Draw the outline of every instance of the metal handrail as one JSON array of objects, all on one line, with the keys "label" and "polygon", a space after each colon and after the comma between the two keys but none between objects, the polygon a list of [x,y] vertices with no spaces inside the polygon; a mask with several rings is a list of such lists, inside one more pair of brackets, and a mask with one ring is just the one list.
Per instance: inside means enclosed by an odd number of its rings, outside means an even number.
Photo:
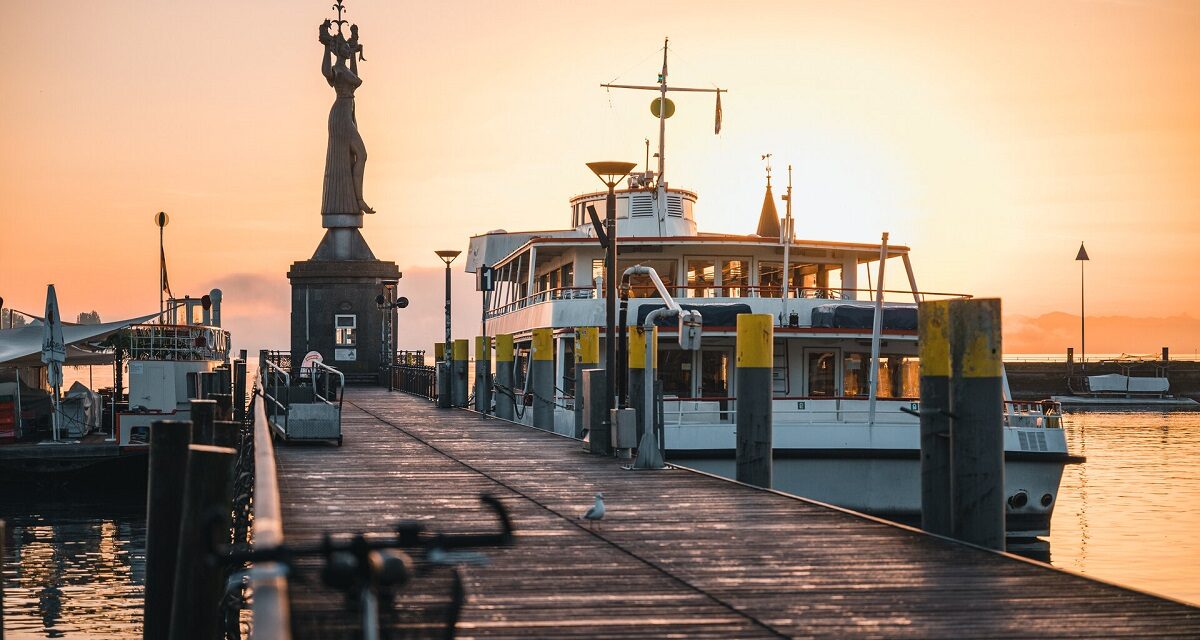
[{"label": "metal handrail", "polygon": [[[261,361],[262,369],[260,374],[259,389],[263,398],[269,400],[279,411],[272,411],[272,415],[283,415],[283,430],[286,435],[289,411],[290,381],[290,373],[268,360]],[[267,377],[271,386],[271,392],[267,392],[265,385],[261,384],[261,377]],[[279,383],[282,379],[284,392],[282,398],[279,390]]]},{"label": "metal handrail", "polygon": [[[330,405],[335,404],[334,398],[338,407],[341,408],[344,395],[345,383],[344,374],[337,369],[323,363],[315,361],[311,363],[310,375],[312,382],[314,396]],[[324,394],[318,392],[317,385],[317,372],[323,370]],[[332,375],[336,375],[339,380],[338,386],[334,390],[332,399],[331,399],[329,385]]]},{"label": "metal handrail", "polygon": [[[253,419],[254,454],[253,545],[257,550],[281,546],[284,541],[279,491],[271,428],[262,402],[254,402]],[[252,617],[254,634],[258,637],[290,640],[290,618],[286,566],[276,562],[255,562],[248,573],[250,585],[253,590]],[[259,398],[264,397],[261,381],[256,379],[254,389]]]}]

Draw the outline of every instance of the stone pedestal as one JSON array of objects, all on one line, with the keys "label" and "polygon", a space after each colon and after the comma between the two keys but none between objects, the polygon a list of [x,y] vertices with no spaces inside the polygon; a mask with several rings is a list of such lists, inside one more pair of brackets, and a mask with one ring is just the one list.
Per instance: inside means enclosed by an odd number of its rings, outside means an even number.
[{"label": "stone pedestal", "polygon": [[321,260],[318,252],[313,259],[293,263],[288,273],[292,291],[291,332],[291,349],[293,367],[298,367],[306,353],[313,351],[320,352],[325,363],[343,372],[349,382],[375,382],[386,351],[394,351],[395,337],[395,310],[391,307],[381,311],[376,299],[381,293],[389,304],[396,299],[396,286],[401,274],[394,262],[371,259],[363,260]]}]

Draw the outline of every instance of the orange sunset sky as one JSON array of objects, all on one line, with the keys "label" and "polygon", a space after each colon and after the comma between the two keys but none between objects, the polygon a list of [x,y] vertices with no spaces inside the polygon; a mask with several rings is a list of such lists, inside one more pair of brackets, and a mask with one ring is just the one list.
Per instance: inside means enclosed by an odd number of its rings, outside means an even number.
[{"label": "orange sunset sky", "polygon": [[[800,237],[876,242],[881,231],[911,248],[921,288],[1003,297],[1008,352],[1059,352],[1078,343],[1079,267],[1073,259],[1081,239],[1088,243],[1088,352],[1149,352],[1163,345],[1190,356],[1200,343],[1200,299],[1195,242],[1200,233],[1200,2],[1114,0],[1039,2],[427,2],[346,0],[366,48],[356,114],[369,154],[364,195],[379,214],[368,218],[364,233],[377,256],[396,261],[405,273],[400,292],[411,299],[399,347],[425,347],[439,336],[442,292],[436,248],[466,248],[468,236],[492,229],[558,229],[569,223],[568,197],[600,186],[583,164],[596,159],[643,160],[643,139],[657,135],[647,92],[605,92],[600,82],[654,83],[663,36],[671,36],[673,83],[723,87],[724,131],[712,136],[712,97],[682,94],[668,128],[668,180],[701,195],[696,217],[703,231],[753,232],[763,190],[762,153],[774,153],[778,177],[789,162],[795,166],[797,232]],[[226,323],[240,348],[287,346],[287,265],[310,256],[321,236],[319,212],[331,89],[321,76],[317,26],[332,14],[329,1],[268,0],[234,3],[170,0],[106,2],[57,0],[6,5],[8,46],[0,64],[7,87],[0,105],[0,296],[18,309],[40,313],[47,283],[55,283],[65,316],[93,308],[109,320],[157,309],[157,210],[171,214],[166,240],[172,287],[178,294],[224,288]],[[455,300],[464,336],[477,332],[478,302],[470,276],[459,275]]]}]

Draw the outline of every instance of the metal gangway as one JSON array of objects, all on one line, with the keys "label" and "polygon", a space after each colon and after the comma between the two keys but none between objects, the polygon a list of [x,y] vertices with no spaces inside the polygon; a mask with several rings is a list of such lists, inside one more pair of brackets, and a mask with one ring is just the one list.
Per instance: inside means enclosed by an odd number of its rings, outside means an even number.
[{"label": "metal gangway", "polygon": [[341,446],[343,439],[341,424],[342,407],[345,384],[344,374],[335,368],[320,362],[312,362],[298,370],[298,376],[294,379],[290,373],[268,356],[260,359],[263,400],[268,421],[275,436],[286,441],[331,441]]}]

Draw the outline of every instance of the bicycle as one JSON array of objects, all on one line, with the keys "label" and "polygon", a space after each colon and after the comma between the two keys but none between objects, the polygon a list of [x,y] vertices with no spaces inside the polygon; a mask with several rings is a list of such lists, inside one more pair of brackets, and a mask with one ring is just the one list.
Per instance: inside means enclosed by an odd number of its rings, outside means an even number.
[{"label": "bicycle", "polygon": [[277,562],[286,566],[290,575],[297,570],[296,560],[313,556],[323,560],[320,578],[324,584],[345,594],[347,608],[358,608],[363,640],[380,640],[380,602],[391,608],[397,593],[423,574],[422,566],[448,566],[451,570],[451,605],[446,617],[445,638],[454,638],[458,619],[466,596],[459,565],[486,563],[486,555],[462,550],[488,546],[506,546],[512,543],[514,529],[508,511],[496,497],[484,493],[480,498],[491,510],[499,521],[500,532],[484,534],[446,534],[428,529],[417,521],[403,521],[396,526],[394,535],[381,538],[358,533],[339,540],[327,532],[319,544],[304,546],[281,546],[263,549],[232,549],[220,557],[222,561],[239,567],[249,562]]}]

